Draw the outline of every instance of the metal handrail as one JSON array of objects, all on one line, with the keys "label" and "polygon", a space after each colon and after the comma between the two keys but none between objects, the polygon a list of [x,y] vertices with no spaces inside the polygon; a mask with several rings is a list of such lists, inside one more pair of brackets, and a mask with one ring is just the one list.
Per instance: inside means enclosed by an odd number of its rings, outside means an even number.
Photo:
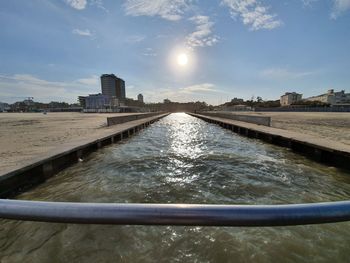
[{"label": "metal handrail", "polygon": [[0,218],[30,221],[87,224],[107,224],[130,225],[187,225],[210,226],[279,226],[296,225],[315,224],[350,221],[350,201],[302,204],[274,205],[217,205],[195,204],[124,204],[102,203],[85,203],[51,202],[12,200],[0,199]]}]

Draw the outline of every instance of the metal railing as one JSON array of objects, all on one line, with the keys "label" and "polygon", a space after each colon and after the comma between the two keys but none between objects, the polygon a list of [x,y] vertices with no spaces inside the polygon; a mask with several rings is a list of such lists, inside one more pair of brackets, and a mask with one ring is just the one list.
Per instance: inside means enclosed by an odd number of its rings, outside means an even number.
[{"label": "metal railing", "polygon": [[50,202],[33,201],[11,200],[0,199],[0,218],[31,221],[86,224],[107,224],[130,225],[186,225],[209,226],[279,226],[296,225],[315,224],[350,221],[350,201],[303,204],[273,205],[216,205],[194,204],[124,204],[102,203],[84,203]]}]

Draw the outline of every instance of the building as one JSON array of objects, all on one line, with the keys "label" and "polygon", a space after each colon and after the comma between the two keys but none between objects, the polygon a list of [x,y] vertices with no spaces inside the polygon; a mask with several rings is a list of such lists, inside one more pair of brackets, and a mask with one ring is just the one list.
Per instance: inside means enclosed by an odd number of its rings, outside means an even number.
[{"label": "building", "polygon": [[240,104],[237,105],[229,106],[222,107],[220,110],[225,111],[252,111],[252,107],[246,105]]},{"label": "building", "polygon": [[337,104],[350,103],[350,93],[345,93],[345,90],[341,90],[340,92],[334,92],[334,89],[331,89],[327,91],[327,93],[316,96],[310,97],[304,100],[311,101],[317,101],[333,105]]},{"label": "building", "polygon": [[111,97],[101,94],[90,94],[89,96],[85,97],[85,108],[88,109],[105,109],[110,108],[112,107],[111,102]]},{"label": "building", "polygon": [[6,103],[4,103],[0,102],[0,112],[2,112],[8,110],[9,110],[9,105]]},{"label": "building", "polygon": [[123,100],[126,98],[125,87],[125,81],[117,77],[113,74],[103,74],[101,77],[101,87],[102,95],[103,95],[111,97],[115,97],[119,99],[119,100]]},{"label": "building", "polygon": [[142,94],[138,94],[137,99],[140,103],[144,103],[144,99]]},{"label": "building", "polygon": [[286,92],[285,94],[280,97],[280,102],[281,106],[288,106],[292,104],[302,100],[302,94],[299,94],[295,92]]},{"label": "building", "polygon": [[236,97],[232,99],[231,100],[231,104],[243,104],[244,102],[244,100],[240,98],[236,98]]},{"label": "building", "polygon": [[78,96],[78,101],[80,106],[84,108],[86,108],[86,96]]}]

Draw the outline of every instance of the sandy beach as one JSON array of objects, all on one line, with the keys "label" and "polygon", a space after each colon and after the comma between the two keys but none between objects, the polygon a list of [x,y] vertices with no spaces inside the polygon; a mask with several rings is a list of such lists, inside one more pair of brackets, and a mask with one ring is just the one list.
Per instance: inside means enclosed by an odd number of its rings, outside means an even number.
[{"label": "sandy beach", "polygon": [[[103,134],[106,130],[111,128],[106,127],[106,118],[110,116],[116,116],[122,114],[94,114],[72,113],[49,113],[45,115],[41,113],[0,113],[0,173],[10,170],[20,165],[30,164],[33,158],[44,157],[49,152],[57,147],[83,138],[85,139]],[[295,131],[339,142],[350,145],[350,113],[289,113],[266,112],[262,113],[245,113],[272,117],[272,126],[277,128]]]},{"label": "sandy beach", "polygon": [[265,116],[271,116],[271,126],[276,128],[288,130],[323,138],[331,141],[335,141],[350,145],[350,113],[319,112],[265,112],[261,113],[259,112],[249,113],[249,114]]},{"label": "sandy beach", "polygon": [[69,113],[49,113],[45,115],[41,113],[0,113],[0,174],[20,165],[30,164],[33,158],[45,157],[45,154],[59,146],[83,138],[87,139],[92,136],[96,136],[103,133],[108,129],[106,119],[111,116],[119,116],[124,114],[88,114],[71,112]]}]

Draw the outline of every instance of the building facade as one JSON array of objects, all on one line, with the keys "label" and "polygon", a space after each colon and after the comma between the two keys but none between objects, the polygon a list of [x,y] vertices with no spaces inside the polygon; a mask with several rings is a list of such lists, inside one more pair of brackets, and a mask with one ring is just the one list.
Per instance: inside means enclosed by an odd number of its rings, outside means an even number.
[{"label": "building facade", "polygon": [[101,94],[90,94],[89,96],[85,97],[85,108],[88,109],[104,109],[109,108],[112,106],[111,103],[111,97]]},{"label": "building facade", "polygon": [[286,92],[285,94],[280,97],[280,102],[281,106],[288,106],[292,104],[302,100],[302,94],[301,94],[294,92]]},{"label": "building facade", "polygon": [[126,98],[125,87],[125,81],[117,77],[113,74],[103,74],[101,77],[101,87],[102,95],[103,95],[111,97],[115,97],[119,99],[119,100],[123,100]]},{"label": "building facade", "polygon": [[236,97],[232,99],[231,98],[231,103],[236,104],[243,104],[244,102],[244,100],[240,98],[236,98]]},{"label": "building facade", "polygon": [[4,103],[0,102],[0,112],[2,112],[9,109],[9,105],[6,103]]},{"label": "building facade", "polygon": [[143,103],[144,102],[144,98],[142,94],[138,94],[137,99],[140,103]]},{"label": "building facade", "polygon": [[86,96],[78,96],[78,101],[80,106],[84,108],[86,108]]},{"label": "building facade", "polygon": [[317,101],[330,104],[333,105],[337,104],[350,103],[350,93],[345,93],[345,90],[343,90],[339,92],[334,92],[334,89],[331,89],[327,91],[327,93],[316,96],[310,97],[305,100],[310,101]]}]

